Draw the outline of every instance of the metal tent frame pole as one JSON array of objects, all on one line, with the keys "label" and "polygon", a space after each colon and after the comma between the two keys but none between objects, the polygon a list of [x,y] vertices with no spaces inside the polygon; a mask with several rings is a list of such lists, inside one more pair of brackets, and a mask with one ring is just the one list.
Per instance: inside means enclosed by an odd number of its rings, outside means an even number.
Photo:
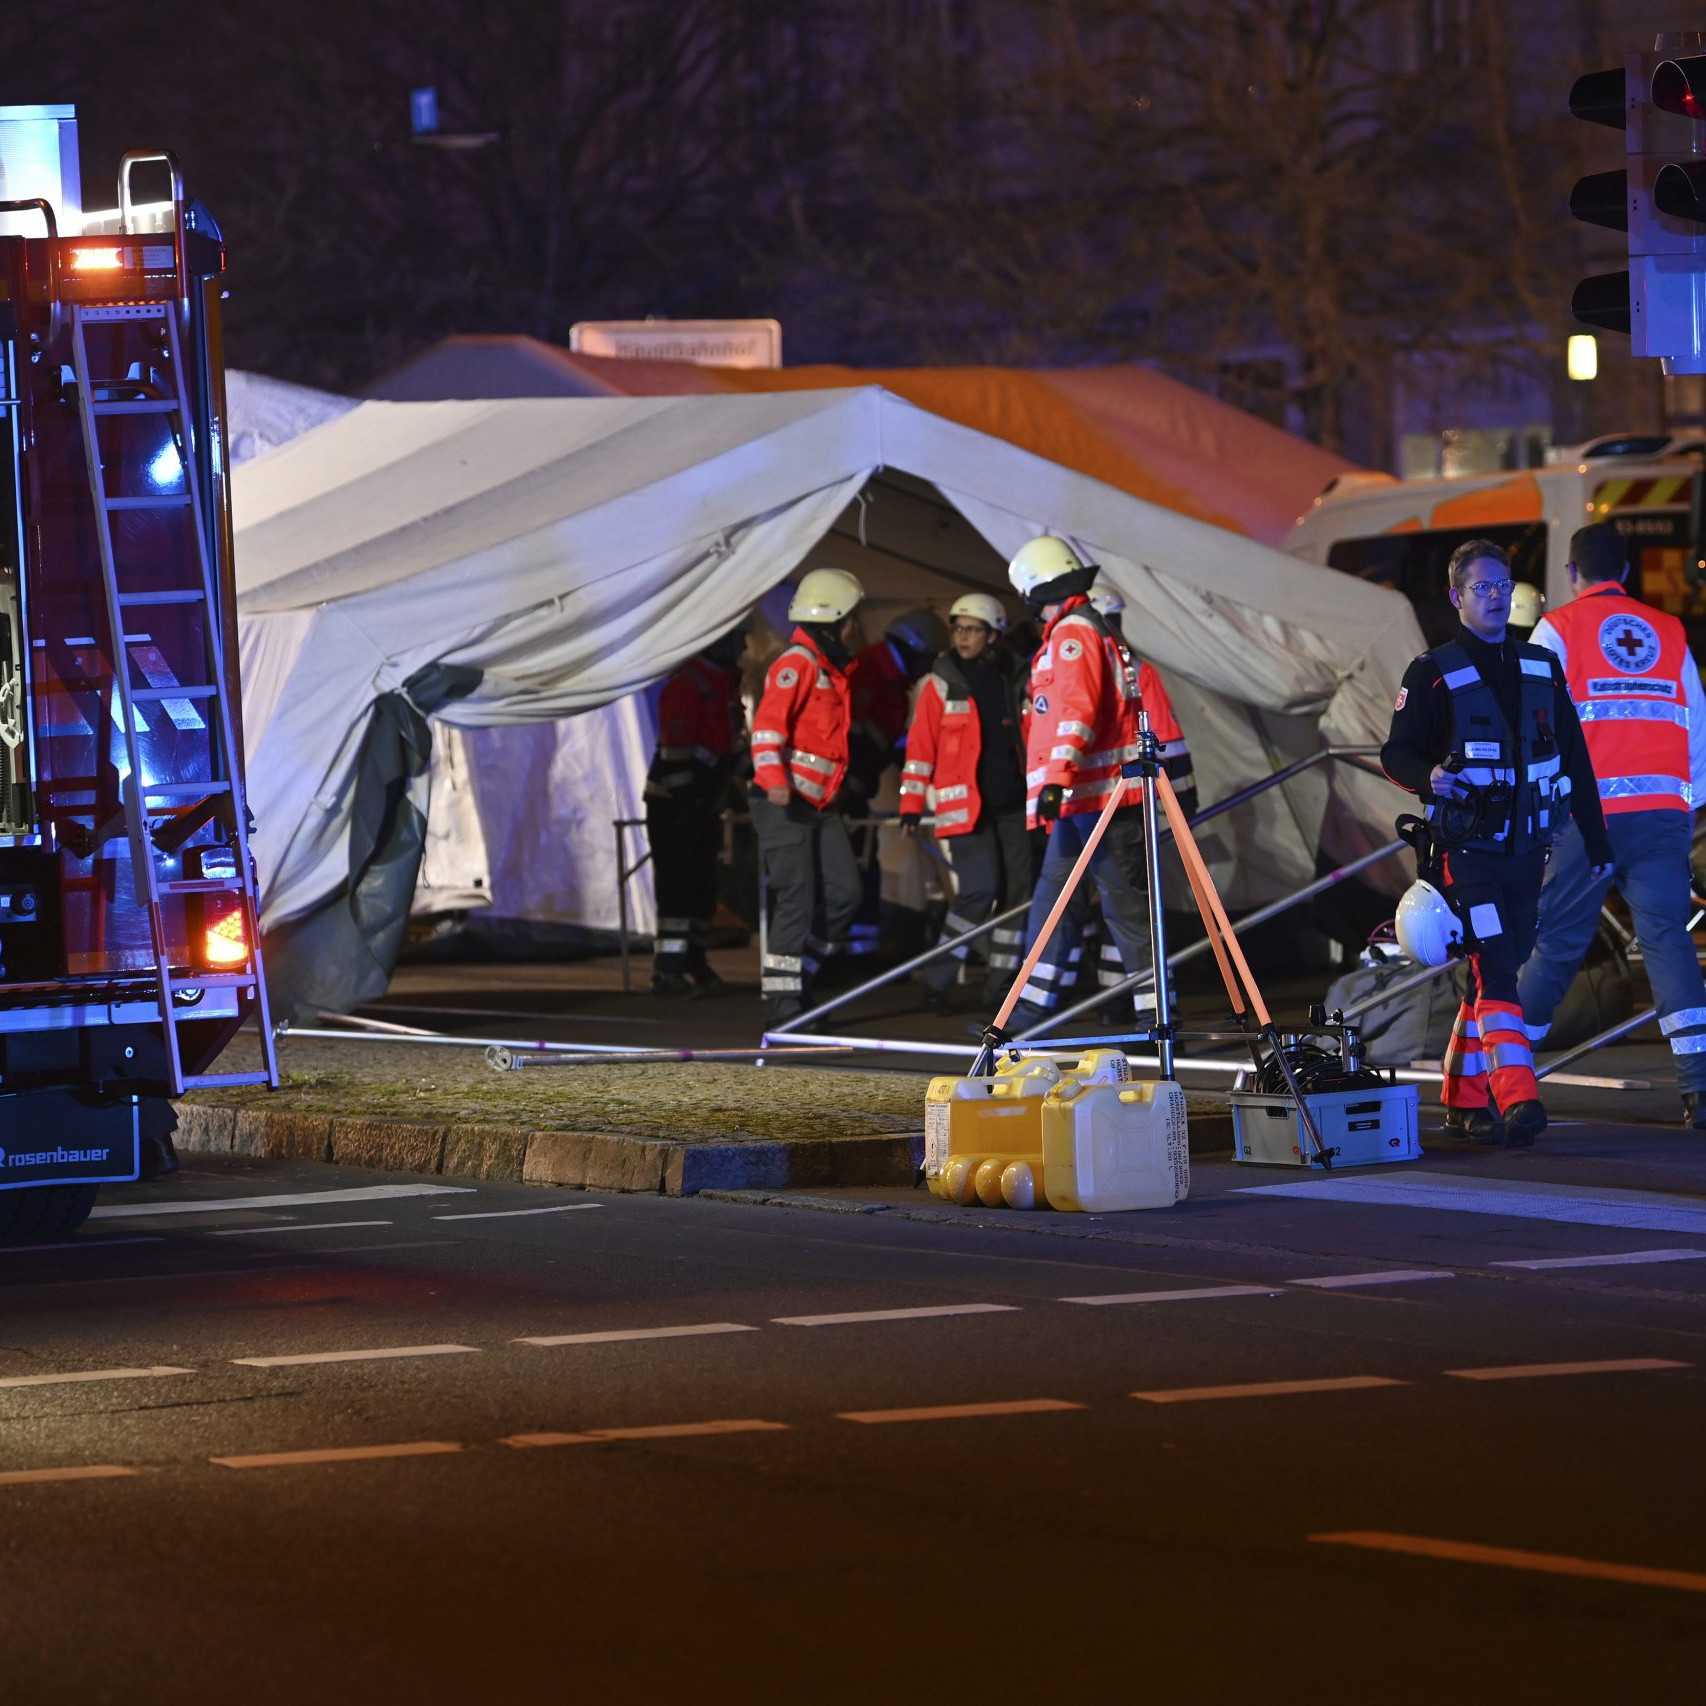
[{"label": "metal tent frame pole", "polygon": [[[802,1013],[764,1031],[764,1039],[797,1035],[802,1027],[886,985],[1029,912],[1029,901],[995,914],[969,930],[944,941]],[[1353,762],[1378,755],[1379,747],[1337,747],[1329,745],[1239,789],[1222,800],[1198,812],[1188,820],[1192,829],[1240,806],[1322,763],[1333,761]],[[1339,879],[1403,846],[1395,841],[1380,853],[1343,868],[1334,876],[1297,898],[1307,898]],[[761,955],[765,947],[765,896],[761,865],[760,880]],[[1098,993],[1087,1005],[1095,1006],[1108,995],[1135,985],[1128,979],[1126,983]],[[1162,821],[1156,825],[1156,836],[1172,837],[1171,825]],[[1245,922],[1261,922],[1278,913],[1266,909]],[[1183,951],[1186,957],[1207,949],[1206,941]],[[1084,1009],[1084,1003],[1057,1016],[1056,1021]],[[1178,955],[1166,962],[1171,968],[1182,962]],[[1153,975],[1142,973],[1141,981]]]}]

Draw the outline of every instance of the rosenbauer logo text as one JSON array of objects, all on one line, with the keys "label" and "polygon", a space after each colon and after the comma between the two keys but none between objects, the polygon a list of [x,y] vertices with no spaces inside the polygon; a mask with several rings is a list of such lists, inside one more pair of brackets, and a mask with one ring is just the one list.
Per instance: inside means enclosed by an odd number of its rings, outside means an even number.
[{"label": "rosenbauer logo text", "polygon": [[53,1149],[34,1152],[15,1152],[0,1148],[0,1168],[7,1167],[22,1168],[40,1166],[54,1166],[105,1162],[112,1156],[111,1148],[93,1149],[69,1149],[57,1147]]}]

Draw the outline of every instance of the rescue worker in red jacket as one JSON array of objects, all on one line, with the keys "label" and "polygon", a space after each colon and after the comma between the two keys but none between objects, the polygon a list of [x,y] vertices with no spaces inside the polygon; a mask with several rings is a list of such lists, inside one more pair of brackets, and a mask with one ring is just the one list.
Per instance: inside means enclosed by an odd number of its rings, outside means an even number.
[{"label": "rescue worker in red jacket", "polygon": [[[1026,784],[1029,821],[1050,825],[1046,852],[1027,920],[1026,950],[1034,943],[1126,762],[1137,756],[1138,671],[1087,597],[1098,570],[1062,539],[1046,535],[1026,544],[1009,563],[1009,581],[1043,622],[1042,645],[1031,665]],[[1152,956],[1142,846],[1140,793],[1131,789],[1096,849],[1087,874],[1096,884],[1105,920],[1127,975],[1149,969]],[[1081,937],[1082,919],[1069,909],[1058,925],[1010,1017],[1010,1028],[1020,1035],[1058,1008]],[[1141,1022],[1153,1008],[1153,992],[1141,990],[1133,998]]]},{"label": "rescue worker in red jacket", "polygon": [[1575,598],[1539,621],[1530,641],[1558,657],[1581,723],[1609,836],[1613,869],[1595,877],[1585,842],[1573,827],[1558,837],[1540,898],[1537,942],[1520,976],[1519,997],[1530,1040],[1543,1037],[1592,940],[1608,890],[1616,885],[1629,906],[1665,1037],[1673,1054],[1687,1128],[1706,1131],[1706,989],[1687,922],[1691,907],[1690,859],[1694,814],[1706,792],[1706,696],[1681,620],[1633,599],[1623,585],[1629,567],[1626,543],[1614,523],[1599,521],[1573,534],[1568,567]]},{"label": "rescue worker in red jacket", "polygon": [[683,665],[664,684],[658,707],[658,744],[645,786],[645,807],[658,913],[652,972],[653,993],[710,995],[724,988],[706,959],[708,934],[717,899],[717,871],[722,849],[722,814],[731,781],[746,756],[738,664],[747,638],[744,622]]},{"label": "rescue worker in red jacket", "polygon": [[[1136,659],[1123,630],[1124,597],[1109,581],[1097,580],[1089,594],[1091,606],[1103,618],[1116,641],[1127,650],[1137,670],[1138,692],[1159,744],[1163,768],[1171,781],[1186,817],[1196,814],[1198,800],[1191,754],[1160,675],[1147,660]],[[1096,964],[1096,981],[1106,990],[1124,981],[1125,974],[1117,942],[1101,920],[1091,885],[1083,884],[1076,894],[1072,908],[1082,928],[1086,960]],[[1154,993],[1148,989],[1133,992],[1134,1007],[1146,1017],[1154,1008]]]},{"label": "rescue worker in red jacket", "polygon": [[[1031,891],[1031,850],[1025,818],[1024,758],[1020,711],[1023,683],[999,644],[1008,616],[997,598],[987,594],[967,594],[954,603],[949,614],[951,649],[939,657],[919,689],[906,738],[899,807],[905,829],[916,834],[928,806],[933,816],[933,831],[952,865],[957,889],[943,926],[943,942],[958,938],[997,911],[1023,905]],[[964,944],[923,969],[926,1009],[945,1013],[959,972],[978,945]],[[1003,994],[1018,966],[1024,927],[1017,920],[991,932],[988,957],[991,991]]]},{"label": "rescue worker in red jacket", "polygon": [[[856,611],[864,596],[860,582],[849,572],[827,567],[808,571],[795,590],[787,615],[796,625],[788,646],[771,665],[754,713],[751,743],[753,771],[752,818],[773,906],[760,978],[770,1023],[779,1023],[803,1012],[809,982],[821,958],[840,950],[860,900],[861,882],[840,804],[848,771],[851,699],[848,675],[859,633]],[[821,904],[823,936],[812,937],[814,906]]]}]

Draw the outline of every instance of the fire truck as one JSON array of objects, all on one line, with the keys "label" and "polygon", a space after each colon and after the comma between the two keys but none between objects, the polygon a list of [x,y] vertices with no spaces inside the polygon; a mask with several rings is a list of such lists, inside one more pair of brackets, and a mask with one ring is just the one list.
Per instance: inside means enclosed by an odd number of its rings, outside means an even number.
[{"label": "fire truck", "polygon": [[1337,476],[1287,537],[1285,548],[1296,556],[1395,588],[1410,597],[1429,645],[1439,644],[1455,631],[1458,619],[1446,596],[1445,566],[1456,546],[1471,538],[1487,538],[1509,549],[1515,578],[1536,585],[1553,609],[1572,597],[1565,566],[1572,532],[1593,521],[1610,520],[1627,541],[1631,570],[1627,584],[1632,594],[1683,619],[1696,660],[1706,658],[1706,444],[1699,433],[1613,434],[1553,453],[1559,460],[1540,469],[1407,481],[1374,472]]},{"label": "fire truck", "polygon": [[[219,227],[187,194],[175,159],[157,151],[127,153],[119,163],[114,210],[82,213],[74,112],[69,107],[0,108],[0,1244],[64,1239],[90,1215],[99,1187],[172,1170],[173,1100],[200,1086],[278,1082],[263,972],[242,765],[220,308],[224,253]],[[259,1028],[260,1070],[218,1074],[216,1058],[246,1021]],[[137,201],[138,184],[165,189],[158,201]]]}]

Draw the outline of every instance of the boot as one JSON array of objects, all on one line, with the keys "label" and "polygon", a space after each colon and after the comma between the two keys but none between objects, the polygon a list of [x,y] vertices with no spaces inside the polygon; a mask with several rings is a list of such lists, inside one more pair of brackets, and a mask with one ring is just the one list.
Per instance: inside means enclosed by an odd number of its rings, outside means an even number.
[{"label": "boot", "polygon": [[1691,1091],[1684,1091],[1681,1096],[1683,1111],[1682,1124],[1684,1128],[1699,1131],[1706,1131],[1706,1093]]},{"label": "boot", "polygon": [[765,1021],[767,1027],[771,1028],[796,1018],[806,1010],[804,1002],[800,996],[789,994],[764,998]]},{"label": "boot", "polygon": [[1504,1145],[1506,1138],[1505,1126],[1493,1109],[1484,1107],[1471,1109],[1463,1108],[1447,1108],[1444,1127],[1447,1133],[1476,1146],[1485,1147],[1498,1147]]},{"label": "boot", "polygon": [[1547,1124],[1547,1117],[1543,1106],[1536,1098],[1515,1103],[1505,1114],[1505,1146],[1511,1148],[1531,1147]]}]

